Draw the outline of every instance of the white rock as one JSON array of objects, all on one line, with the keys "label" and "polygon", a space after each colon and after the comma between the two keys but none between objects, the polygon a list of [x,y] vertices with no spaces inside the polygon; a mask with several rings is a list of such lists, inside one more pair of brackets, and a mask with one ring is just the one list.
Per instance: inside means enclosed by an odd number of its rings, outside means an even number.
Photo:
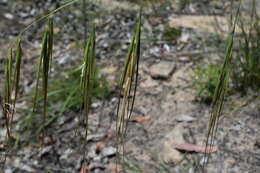
[{"label": "white rock", "polygon": [[10,20],[13,20],[14,18],[14,16],[10,13],[6,13],[5,12],[4,17]]},{"label": "white rock", "polygon": [[189,115],[183,114],[184,115],[180,115],[175,118],[177,120],[175,121],[182,122],[191,122],[195,120],[195,118]]},{"label": "white rock", "polygon": [[117,148],[111,147],[106,147],[108,148],[104,148],[101,153],[102,156],[105,157],[109,157],[115,155],[117,150],[115,149]]}]

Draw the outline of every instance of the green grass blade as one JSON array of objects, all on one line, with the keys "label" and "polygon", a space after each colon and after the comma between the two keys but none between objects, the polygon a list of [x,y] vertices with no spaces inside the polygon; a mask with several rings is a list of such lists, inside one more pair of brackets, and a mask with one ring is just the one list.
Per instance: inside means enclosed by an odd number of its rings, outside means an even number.
[{"label": "green grass blade", "polygon": [[15,66],[14,81],[15,79],[14,84],[14,93],[15,93],[13,105],[14,105],[14,109],[15,107],[15,103],[16,103],[19,90],[20,75],[21,63],[22,54],[21,41],[19,38],[17,42],[16,57],[16,62]]},{"label": "green grass blade", "polygon": [[12,49],[10,49],[9,52],[9,56],[7,56],[6,60],[5,69],[4,92],[3,111],[5,119],[5,124],[7,132],[7,135],[9,139],[11,136],[11,126],[10,128],[11,121],[12,103],[11,99],[12,91],[12,79],[11,81],[12,73]]},{"label": "green grass blade", "polygon": [[85,134],[85,138],[87,138],[88,124],[88,116],[90,108],[91,103],[92,93],[95,75],[95,31],[95,24],[93,24],[89,39],[88,38],[87,44],[85,49],[84,58],[84,65],[82,78],[81,82],[82,81],[81,85],[83,98],[83,107],[85,126],[86,131]]},{"label": "green grass blade", "polygon": [[221,114],[223,104],[226,90],[228,86],[228,84],[230,73],[232,69],[232,63],[233,43],[236,26],[238,16],[240,7],[237,11],[234,23],[232,29],[232,30],[227,40],[227,44],[226,49],[224,62],[222,68],[217,87],[216,87],[213,99],[212,105],[212,109],[208,127],[208,130],[206,138],[206,149],[205,154],[206,160],[203,164],[203,169],[206,164],[207,163],[211,148],[215,139],[218,125]]},{"label": "green grass blade", "polygon": [[[51,18],[46,28],[46,38],[45,36],[46,41],[44,42],[43,49],[43,60],[42,58],[43,68],[42,72],[43,74],[43,88],[44,102],[43,119],[43,126],[45,126],[47,115],[47,100],[48,90],[49,72],[51,63],[53,46],[53,22]],[[43,129],[43,139],[44,137],[44,133],[45,129]]]}]

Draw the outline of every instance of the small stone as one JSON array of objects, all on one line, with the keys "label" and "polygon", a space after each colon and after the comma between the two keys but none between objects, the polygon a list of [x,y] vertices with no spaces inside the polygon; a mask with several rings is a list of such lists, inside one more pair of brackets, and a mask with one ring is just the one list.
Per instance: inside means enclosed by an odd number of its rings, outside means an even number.
[{"label": "small stone", "polygon": [[103,104],[100,102],[95,102],[91,104],[91,108],[97,108]]},{"label": "small stone", "polygon": [[36,172],[36,170],[27,165],[24,164],[20,166],[20,169],[27,172]]},{"label": "small stone", "polygon": [[96,142],[101,140],[105,135],[106,134],[91,134],[93,135],[88,135],[87,140],[88,142],[92,141],[90,142]]},{"label": "small stone", "polygon": [[62,159],[66,160],[70,157],[68,156],[71,155],[73,151],[72,149],[67,149],[62,153],[64,154],[60,157],[61,161]]},{"label": "small stone", "polygon": [[187,44],[189,40],[190,36],[190,34],[186,33],[184,33],[184,35],[183,33],[179,39],[179,42],[185,44]]},{"label": "small stone", "polygon": [[191,60],[190,57],[186,56],[182,56],[178,57],[178,60],[182,62],[189,62]]},{"label": "small stone", "polygon": [[158,85],[158,83],[150,77],[149,77],[143,82],[141,82],[140,87],[145,88],[153,87],[157,85]]},{"label": "small stone", "polygon": [[234,159],[229,159],[228,162],[229,164],[234,165],[236,162],[236,160]]},{"label": "small stone", "polygon": [[108,148],[104,148],[101,153],[102,156],[105,157],[110,157],[115,155],[116,153],[116,148],[112,147],[106,147]]},{"label": "small stone", "polygon": [[157,64],[152,65],[150,68],[150,75],[153,77],[151,78],[167,79],[168,79],[173,72],[175,68],[175,64],[171,62],[161,61],[163,62],[161,62]]},{"label": "small stone", "polygon": [[180,115],[175,118],[177,120],[175,121],[182,122],[191,122],[195,120],[195,118],[189,115],[183,114],[184,115]]},{"label": "small stone", "polygon": [[49,154],[51,152],[52,148],[52,146],[46,146],[48,147],[44,147],[43,149],[39,154],[40,158],[41,157],[46,154]]},{"label": "small stone", "polygon": [[206,163],[208,162],[208,157],[203,157],[200,161],[200,165],[202,166]]},{"label": "small stone", "polygon": [[10,20],[13,20],[14,18],[14,16],[10,13],[6,13],[5,12],[4,17]]},{"label": "small stone", "polygon": [[13,173],[14,172],[13,169],[9,168],[7,168],[4,173]]}]

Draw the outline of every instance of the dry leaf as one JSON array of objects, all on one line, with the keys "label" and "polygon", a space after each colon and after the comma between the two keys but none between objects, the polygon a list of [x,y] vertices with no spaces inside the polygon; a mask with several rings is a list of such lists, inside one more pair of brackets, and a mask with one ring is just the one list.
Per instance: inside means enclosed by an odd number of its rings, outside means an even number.
[{"label": "dry leaf", "polygon": [[179,150],[182,150],[190,152],[196,152],[205,153],[205,151],[208,153],[215,152],[219,149],[215,146],[211,146],[213,147],[207,146],[209,147],[199,145],[189,144],[175,144],[174,147],[175,148]]},{"label": "dry leaf", "polygon": [[130,120],[132,122],[137,122],[138,123],[143,122],[152,118],[151,117],[150,115],[145,115],[147,116],[142,116],[136,117]]},{"label": "dry leaf", "polygon": [[97,143],[96,147],[95,151],[96,149],[96,153],[100,153],[105,147],[105,145],[106,141],[101,141]]},{"label": "dry leaf", "polygon": [[88,173],[91,168],[91,166],[89,165],[87,166],[86,166],[80,169],[80,173]]}]

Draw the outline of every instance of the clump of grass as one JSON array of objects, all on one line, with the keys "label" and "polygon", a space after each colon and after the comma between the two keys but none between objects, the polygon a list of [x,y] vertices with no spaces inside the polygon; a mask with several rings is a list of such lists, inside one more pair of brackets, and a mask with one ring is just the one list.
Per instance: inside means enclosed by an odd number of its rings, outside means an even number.
[{"label": "clump of grass", "polygon": [[212,100],[214,95],[214,92],[217,86],[219,77],[221,71],[221,67],[216,65],[209,65],[205,67],[198,66],[195,68],[194,75],[195,78],[193,82],[196,90],[196,96],[198,100],[207,103],[211,103]]},{"label": "clump of grass", "polygon": [[84,116],[85,132],[85,138],[87,138],[88,130],[88,116],[90,109],[91,102],[93,94],[93,89],[94,85],[96,68],[95,64],[96,52],[95,41],[96,37],[95,33],[96,31],[95,24],[93,24],[91,32],[86,44],[86,46],[84,52],[81,77],[80,85],[82,97],[82,107]]},{"label": "clump of grass", "polygon": [[213,145],[214,139],[216,138],[216,134],[220,116],[221,116],[221,113],[225,95],[228,85],[228,83],[230,75],[232,69],[232,65],[233,45],[234,35],[236,27],[237,20],[240,8],[240,6],[237,11],[233,26],[232,25],[232,30],[228,37],[227,42],[225,56],[224,62],[222,67],[217,86],[215,90],[212,105],[212,109],[208,127],[208,131],[206,137],[206,145],[205,158],[206,158],[203,164],[203,168],[205,166],[209,159],[208,159],[210,152],[211,149]]},{"label": "clump of grass", "polygon": [[165,30],[163,34],[163,39],[167,40],[165,41],[170,41],[176,43],[178,39],[181,35],[182,31],[180,29],[169,27],[171,26],[166,25]]},{"label": "clump of grass", "polygon": [[245,91],[250,88],[253,89],[259,89],[260,85],[260,51],[259,53],[260,47],[260,18],[257,13],[256,6],[256,1],[254,0],[252,2],[252,8],[249,20],[244,19],[244,18],[241,13],[239,19],[240,19],[238,24],[241,30],[241,35],[238,39],[239,45],[239,49],[237,59],[236,63],[235,61],[236,69],[232,76],[237,87],[242,90]]},{"label": "clump of grass", "polygon": [[[50,103],[54,106],[53,110],[57,110],[57,108],[55,108],[55,104],[62,102],[64,102],[63,103],[60,109],[60,106],[58,112],[62,113],[66,110],[71,110],[76,111],[80,109],[81,108],[80,106],[82,102],[81,96],[80,85],[79,87],[81,71],[78,69],[75,70],[67,72],[66,76],[54,81],[50,84],[50,91],[48,95],[49,97]],[[101,99],[105,97],[106,97],[109,92],[108,87],[108,83],[106,79],[102,76],[100,76],[97,70],[96,70],[93,83],[93,89],[92,91],[93,99]]]},{"label": "clump of grass", "polygon": [[14,68],[13,65],[13,51],[10,47],[9,54],[6,59],[5,71],[4,88],[4,93],[3,106],[2,106],[5,119],[5,124],[7,132],[7,135],[8,139],[14,139],[16,138],[11,135],[12,131],[13,118],[15,111],[15,107],[19,90],[20,73],[21,65],[22,54],[21,41],[19,37],[17,40],[17,46],[15,54],[16,54],[15,63]]},{"label": "clump of grass", "polygon": [[43,36],[41,52],[39,62],[37,77],[35,92],[34,100],[33,103],[34,103],[33,107],[33,111],[34,113],[37,105],[38,93],[39,84],[41,78],[42,80],[42,84],[43,104],[43,127],[41,128],[42,130],[42,142],[44,142],[45,128],[47,113],[47,103],[48,85],[49,75],[51,64],[53,48],[53,19],[49,19],[49,21],[45,29]]},{"label": "clump of grass", "polygon": [[[128,54],[125,63],[123,72],[120,81],[119,85],[120,89],[120,94],[117,109],[117,122],[116,126],[117,136],[117,158],[120,159],[120,158],[124,159],[124,145],[127,128],[128,122],[131,117],[134,104],[137,86],[138,76],[138,72],[140,55],[140,51],[141,29],[141,11],[140,13],[136,23],[134,35],[133,36],[128,50]],[[121,97],[122,94],[122,99]]]}]

